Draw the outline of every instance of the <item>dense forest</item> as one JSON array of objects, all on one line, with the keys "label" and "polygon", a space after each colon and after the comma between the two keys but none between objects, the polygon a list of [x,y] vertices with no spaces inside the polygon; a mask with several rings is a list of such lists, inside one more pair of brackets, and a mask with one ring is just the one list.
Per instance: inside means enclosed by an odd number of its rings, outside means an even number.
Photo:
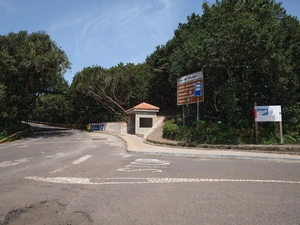
[{"label": "dense forest", "polygon": [[[63,77],[64,72],[71,66],[63,49],[58,48],[46,33],[41,32],[29,34],[25,31],[0,36],[0,125],[2,134],[13,133],[21,121],[34,120],[54,123],[83,125],[92,122],[127,121],[125,110],[144,101],[160,107],[160,113],[173,119],[167,123],[164,136],[174,139],[182,139],[204,143],[253,143],[253,105],[255,101],[260,105],[281,105],[282,109],[285,140],[291,143],[300,143],[300,25],[298,19],[288,14],[282,6],[274,0],[220,0],[213,4],[203,3],[203,15],[192,14],[188,16],[186,23],[180,23],[169,41],[159,46],[147,56],[144,63],[135,65],[121,63],[108,69],[95,65],[83,69],[75,74],[70,86]],[[205,101],[200,104],[200,122],[195,130],[196,104],[189,105],[186,109],[186,126],[182,126],[181,107],[176,105],[177,78],[198,71],[204,71]],[[276,143],[278,127],[273,123],[265,123],[261,125],[261,134]]]}]

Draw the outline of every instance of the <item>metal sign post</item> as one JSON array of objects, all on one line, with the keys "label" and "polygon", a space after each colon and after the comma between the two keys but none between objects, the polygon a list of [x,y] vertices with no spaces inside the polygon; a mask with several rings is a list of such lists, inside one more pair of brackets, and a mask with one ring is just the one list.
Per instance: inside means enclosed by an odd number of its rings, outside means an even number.
[{"label": "metal sign post", "polygon": [[257,104],[255,101],[254,106],[254,114],[255,128],[255,141],[257,145],[258,143],[258,122],[256,120],[257,115],[256,108]]},{"label": "metal sign post", "polygon": [[194,86],[194,96],[198,97],[197,98],[197,128],[198,130],[198,126],[199,116],[200,118],[199,113],[199,98],[202,94],[202,84],[199,80]]},{"label": "metal sign post", "polygon": [[182,118],[183,126],[185,126],[185,116],[184,109],[184,105],[182,105]]}]

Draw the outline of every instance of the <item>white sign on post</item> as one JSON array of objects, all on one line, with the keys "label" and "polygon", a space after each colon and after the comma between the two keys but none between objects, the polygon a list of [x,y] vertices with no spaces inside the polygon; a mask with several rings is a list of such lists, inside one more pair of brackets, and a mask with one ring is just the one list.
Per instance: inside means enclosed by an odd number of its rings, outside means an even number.
[{"label": "white sign on post", "polygon": [[280,128],[280,140],[281,144],[283,144],[283,140],[282,121],[282,116],[281,107],[280,105],[268,106],[256,106],[256,104],[255,102],[254,110],[255,128],[256,144],[258,144],[258,122],[279,122]]},{"label": "white sign on post", "polygon": [[281,107],[280,105],[276,105],[274,106],[255,106],[254,117],[255,115],[255,122],[281,122],[282,120]]}]

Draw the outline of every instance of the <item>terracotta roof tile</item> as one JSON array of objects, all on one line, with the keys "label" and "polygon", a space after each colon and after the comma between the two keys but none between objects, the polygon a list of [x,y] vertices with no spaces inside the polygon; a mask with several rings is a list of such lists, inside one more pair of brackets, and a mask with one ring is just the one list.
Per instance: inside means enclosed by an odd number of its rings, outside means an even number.
[{"label": "terracotta roof tile", "polygon": [[136,109],[139,110],[159,110],[159,107],[149,104],[145,102],[144,102],[140,103],[140,104],[133,107],[125,111],[128,112]]}]

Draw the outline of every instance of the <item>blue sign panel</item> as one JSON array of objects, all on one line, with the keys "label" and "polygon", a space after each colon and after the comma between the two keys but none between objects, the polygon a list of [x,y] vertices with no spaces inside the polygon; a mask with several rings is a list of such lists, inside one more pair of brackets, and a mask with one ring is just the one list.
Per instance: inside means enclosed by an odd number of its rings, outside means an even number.
[{"label": "blue sign panel", "polygon": [[257,108],[257,114],[260,116],[268,116],[268,108]]},{"label": "blue sign panel", "polygon": [[194,86],[194,96],[201,96],[202,94],[202,83],[201,82],[197,82]]}]

